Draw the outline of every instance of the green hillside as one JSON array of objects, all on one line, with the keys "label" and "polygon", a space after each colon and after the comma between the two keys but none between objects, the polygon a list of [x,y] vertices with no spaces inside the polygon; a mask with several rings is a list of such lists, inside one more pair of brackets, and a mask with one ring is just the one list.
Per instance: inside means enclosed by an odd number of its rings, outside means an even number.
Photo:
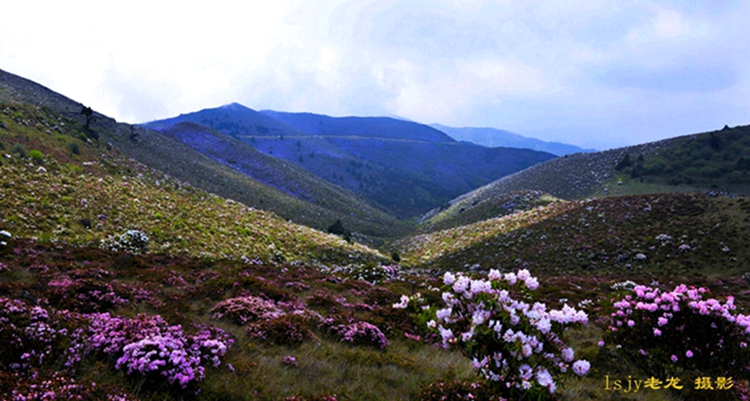
[{"label": "green hillside", "polygon": [[432,232],[466,225],[494,218],[505,216],[539,207],[542,207],[561,200],[539,191],[524,190],[505,193],[482,199],[475,199],[471,203],[463,202],[458,199],[450,203],[445,204],[444,208],[436,209],[425,215],[420,219],[417,229],[419,233]]},{"label": "green hillside", "polygon": [[[149,168],[101,145],[88,144],[75,122],[60,116],[48,109],[14,104],[0,106],[0,151],[6,152],[1,167],[0,184],[5,190],[0,202],[0,211],[4,228],[19,236],[46,241],[62,241],[78,245],[95,244],[109,236],[119,235],[130,229],[141,229],[151,238],[150,248],[156,252],[185,253],[208,256],[257,257],[271,259],[312,261],[312,254],[340,261],[350,262],[349,252],[354,252],[363,260],[375,260],[379,257],[372,251],[359,245],[351,245],[336,237],[285,221],[272,213],[254,209],[200,190]],[[67,127],[52,132],[50,126]]]},{"label": "green hillside", "polygon": [[604,276],[629,273],[683,277],[695,274],[727,279],[740,277],[749,270],[750,252],[744,243],[750,234],[750,202],[743,198],[711,197],[707,195],[674,193],[609,197],[577,201],[554,202],[547,206],[437,232],[409,237],[396,245],[406,264],[440,269],[471,268],[488,269],[493,267],[522,265],[534,271],[557,275],[595,275]]},{"label": "green hillside", "polygon": [[[33,82],[0,70],[0,101],[8,105],[28,104],[34,110],[38,105],[68,121],[67,126],[50,122],[46,128],[58,132],[66,132],[75,127],[80,130],[79,136],[104,149],[110,146],[113,152],[158,170],[182,182],[254,208],[271,211],[288,220],[321,230],[325,229],[337,220],[342,221],[355,240],[373,245],[381,244],[384,238],[405,233],[406,227],[388,216],[364,204],[359,205],[356,199],[347,199],[345,205],[335,202],[329,205],[314,204],[251,178],[235,169],[216,161],[176,139],[149,129],[120,123],[93,110],[88,129],[84,128],[87,120],[81,113],[83,105]],[[291,177],[292,185],[297,177]],[[31,118],[37,123],[32,112]]]},{"label": "green hillside", "polygon": [[568,155],[547,161],[510,175],[456,198],[423,216],[422,220],[427,220],[446,211],[453,216],[458,212],[474,218],[463,217],[459,220],[463,224],[473,223],[492,216],[484,212],[488,205],[494,205],[517,191],[541,191],[554,197],[569,200],[608,196],[659,193],[706,193],[710,192],[743,195],[750,194],[750,172],[747,160],[750,153],[750,126],[740,126],[707,133],[682,136],[644,144],[598,152]]}]

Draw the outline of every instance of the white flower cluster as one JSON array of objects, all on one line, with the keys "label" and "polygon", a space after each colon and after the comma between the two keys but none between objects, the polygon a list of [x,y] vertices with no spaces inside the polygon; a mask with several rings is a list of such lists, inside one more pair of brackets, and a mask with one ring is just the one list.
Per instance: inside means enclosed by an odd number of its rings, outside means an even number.
[{"label": "white flower cluster", "polygon": [[637,285],[635,282],[628,280],[627,281],[615,283],[610,287],[611,289],[616,291],[625,290],[630,290],[634,289]]},{"label": "white flower cluster", "polygon": [[107,249],[114,251],[123,251],[137,254],[147,250],[150,239],[148,237],[143,231],[130,229],[121,235],[113,237],[111,236],[102,241],[100,248]]},{"label": "white flower cluster", "polygon": [[536,302],[532,305],[512,298],[514,292],[523,291],[523,287],[516,285],[521,280],[527,289],[533,291],[539,286],[538,280],[526,269],[513,273],[503,274],[494,269],[489,272],[487,280],[470,278],[462,274],[445,273],[443,281],[447,288],[442,297],[447,307],[436,311],[437,322],[431,321],[428,326],[437,327],[445,347],[458,346],[471,358],[476,369],[490,381],[501,381],[514,384],[517,388],[525,390],[537,385],[554,393],[556,386],[551,371],[565,373],[570,367],[575,374],[583,375],[588,371],[589,363],[582,360],[569,365],[574,359],[574,349],[565,346],[560,336],[564,326],[577,323],[584,324],[589,321],[586,313],[566,305],[560,310],[547,310],[545,303]]}]

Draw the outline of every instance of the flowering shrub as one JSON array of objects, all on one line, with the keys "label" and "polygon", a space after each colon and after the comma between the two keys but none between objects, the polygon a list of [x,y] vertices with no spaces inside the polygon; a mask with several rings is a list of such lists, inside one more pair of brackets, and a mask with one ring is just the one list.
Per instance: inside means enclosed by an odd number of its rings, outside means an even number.
[{"label": "flowering shrub", "polygon": [[104,355],[116,361],[115,368],[125,370],[127,374],[139,374],[156,379],[164,377],[170,383],[178,384],[183,388],[202,379],[207,366],[219,367],[221,359],[233,342],[225,332],[215,327],[202,327],[196,334],[186,335],[179,326],[170,326],[159,316],[139,315],[132,319],[105,313],[81,314],[68,311],[49,311],[39,306],[31,306],[24,302],[0,297],[0,340],[4,346],[0,348],[0,366],[7,367],[16,372],[33,372],[32,378],[36,376],[47,360],[65,361],[64,367],[73,370],[86,355]]},{"label": "flowering shrub", "polygon": [[249,324],[246,330],[247,334],[255,338],[279,344],[294,346],[300,345],[307,340],[313,338],[313,334],[310,328],[311,324],[309,318],[300,314],[288,314],[268,320],[263,320],[256,323]]},{"label": "flowering shrub", "polygon": [[724,302],[712,298],[704,299],[707,289],[691,287],[681,284],[668,293],[648,286],[639,285],[612,300],[611,320],[606,336],[607,341],[617,345],[622,352],[647,373],[653,375],[673,374],[685,370],[698,370],[709,374],[749,378],[750,354],[748,347],[750,340],[750,316],[733,313],[736,308],[733,296],[728,296]]},{"label": "flowering shrub", "polygon": [[60,337],[66,334],[65,329],[59,330],[50,322],[50,318],[46,310],[38,306],[30,306],[22,301],[0,297],[0,345],[0,361],[2,365],[17,371],[21,370],[25,371],[31,368],[42,366],[45,360],[52,357],[53,350],[60,341]]},{"label": "flowering shrub", "polygon": [[246,323],[259,320],[269,320],[280,316],[285,313],[278,309],[273,301],[267,300],[253,296],[245,296],[243,297],[231,298],[220,302],[211,310],[213,319],[222,319],[226,317],[238,324],[243,325]]},{"label": "flowering shrub", "polygon": [[328,318],[323,321],[322,326],[327,328],[327,332],[342,342],[346,342],[355,345],[359,345],[370,346],[381,349],[385,349],[388,343],[386,337],[378,327],[370,323],[360,321],[352,322],[348,324],[336,324],[334,318]]},{"label": "flowering shrub", "polygon": [[290,355],[288,355],[283,357],[282,362],[285,365],[291,367],[298,367],[298,363],[295,357]]},{"label": "flowering shrub", "polygon": [[101,243],[100,248],[115,251],[123,251],[138,254],[147,250],[150,239],[143,231],[137,230],[127,230],[124,234],[117,236],[110,236]]},{"label": "flowering shrub", "polygon": [[111,310],[129,301],[116,294],[113,288],[110,284],[88,279],[79,279],[74,281],[67,277],[62,277],[51,280],[48,284],[50,291],[50,301],[60,309],[68,309],[80,312],[98,312]]},{"label": "flowering shrub", "polygon": [[431,383],[422,387],[420,393],[420,401],[468,400],[487,401],[505,401],[506,399],[496,394],[487,386],[477,382],[470,382],[459,380],[448,380]]},{"label": "flowering shrub", "polygon": [[[136,401],[138,398],[118,388],[106,385],[98,385],[92,382],[77,383],[74,378],[66,376],[60,372],[54,372],[51,377],[38,377],[29,379],[21,376],[17,373],[7,374],[0,371],[0,387],[13,389],[8,393],[0,393],[0,397],[13,401],[48,400],[96,400],[119,401]],[[4,382],[10,382],[7,387]]]},{"label": "flowering shrub", "polygon": [[586,374],[590,366],[586,360],[575,361],[574,350],[566,346],[561,337],[562,331],[571,324],[585,324],[588,320],[586,313],[565,305],[562,310],[547,310],[545,304],[537,302],[532,305],[516,298],[531,299],[531,292],[539,286],[538,280],[525,269],[514,273],[502,274],[496,270],[490,270],[487,280],[470,278],[460,273],[455,275],[449,272],[444,275],[444,285],[443,300],[447,307],[436,311],[437,322],[432,320],[429,325],[438,329],[445,347],[458,347],[472,360],[475,368],[498,393],[514,398],[518,394],[541,398],[556,391],[555,376],[570,371],[580,376]]},{"label": "flowering shrub", "polygon": [[218,367],[221,359],[233,342],[226,333],[217,328],[203,328],[195,335],[185,335],[180,326],[170,326],[159,316],[139,315],[132,319],[103,313],[86,315],[90,326],[77,330],[73,335],[72,353],[66,365],[71,366],[84,355],[100,352],[117,358],[115,368],[125,370],[128,375],[136,373],[155,379],[162,375],[170,384],[178,384],[185,389],[189,383],[203,380],[206,365]]}]

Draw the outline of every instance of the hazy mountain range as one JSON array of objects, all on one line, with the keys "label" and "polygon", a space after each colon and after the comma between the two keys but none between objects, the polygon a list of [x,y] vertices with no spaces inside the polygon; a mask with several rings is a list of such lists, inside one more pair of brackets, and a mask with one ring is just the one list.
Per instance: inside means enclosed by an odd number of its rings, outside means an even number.
[{"label": "hazy mountain range", "polygon": [[584,149],[574,145],[567,144],[556,142],[548,142],[533,138],[526,137],[509,131],[485,127],[486,128],[468,127],[458,128],[446,126],[439,124],[431,124],[430,126],[444,132],[459,141],[465,141],[489,147],[502,147],[523,148],[546,152],[559,156],[576,153],[585,152],[595,152],[595,149]]},{"label": "hazy mountain range", "polygon": [[[423,124],[386,117],[332,117],[309,113],[286,113],[266,110],[259,112],[235,103],[226,106],[198,111],[163,120],[146,123],[145,127],[173,132],[179,131],[175,124],[190,122],[210,128],[244,142],[266,155],[285,160],[323,179],[361,195],[372,205],[402,219],[417,216],[463,193],[540,162],[554,158],[553,154],[525,149],[503,148],[489,148],[457,141],[440,131]],[[184,134],[178,136],[187,143],[195,143]]]}]

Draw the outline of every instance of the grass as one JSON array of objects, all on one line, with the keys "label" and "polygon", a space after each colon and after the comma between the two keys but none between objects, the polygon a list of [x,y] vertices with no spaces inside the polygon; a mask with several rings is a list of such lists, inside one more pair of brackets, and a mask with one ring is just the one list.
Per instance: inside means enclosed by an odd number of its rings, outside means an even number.
[{"label": "grass", "polygon": [[[259,346],[251,343],[240,344],[242,360],[253,360],[250,365],[240,367],[234,372],[223,372],[206,382],[205,392],[208,399],[260,399],[275,400],[296,395],[313,395],[326,394],[335,395],[341,399],[377,400],[382,399],[404,400],[415,399],[421,386],[442,377],[447,366],[454,366],[463,378],[471,378],[473,373],[469,363],[460,354],[443,352],[436,348],[416,347],[400,341],[390,343],[387,352],[370,349],[353,348],[333,342],[324,341],[318,344],[309,343],[297,348]],[[285,366],[282,361],[286,355],[293,355],[299,363],[297,367]],[[252,383],[249,390],[246,383]]]},{"label": "grass", "polygon": [[[399,253],[408,265],[447,269],[462,265],[465,269],[477,263],[485,269],[501,266],[508,267],[522,264],[537,272],[565,275],[569,274],[608,275],[633,271],[652,274],[702,275],[736,279],[744,273],[750,256],[741,239],[750,235],[750,218],[748,202],[745,198],[726,198],[692,194],[652,194],[648,195],[612,197],[576,202],[559,202],[546,207],[443,231],[408,238],[396,244]],[[663,242],[657,239],[662,234],[671,237]],[[690,249],[677,249],[684,244]]]},{"label": "grass", "polygon": [[[60,241],[97,246],[102,240],[135,228],[143,230],[151,239],[152,252],[188,253],[213,257],[259,257],[265,260],[300,260],[330,264],[340,263],[387,261],[386,257],[362,245],[347,243],[340,238],[288,222],[269,212],[253,209],[202,191],[116,154],[106,152],[81,140],[79,132],[48,134],[40,128],[50,125],[51,112],[43,113],[28,107],[6,106],[1,118],[9,128],[0,133],[0,140],[4,143],[20,140],[30,147],[42,149],[39,153],[51,155],[42,170],[18,154],[12,155],[0,167],[0,185],[14,195],[1,197],[0,214],[6,221],[3,227],[20,236],[55,242]],[[79,154],[67,151],[67,144],[78,139]],[[6,117],[11,114],[19,115],[15,120]]]}]

